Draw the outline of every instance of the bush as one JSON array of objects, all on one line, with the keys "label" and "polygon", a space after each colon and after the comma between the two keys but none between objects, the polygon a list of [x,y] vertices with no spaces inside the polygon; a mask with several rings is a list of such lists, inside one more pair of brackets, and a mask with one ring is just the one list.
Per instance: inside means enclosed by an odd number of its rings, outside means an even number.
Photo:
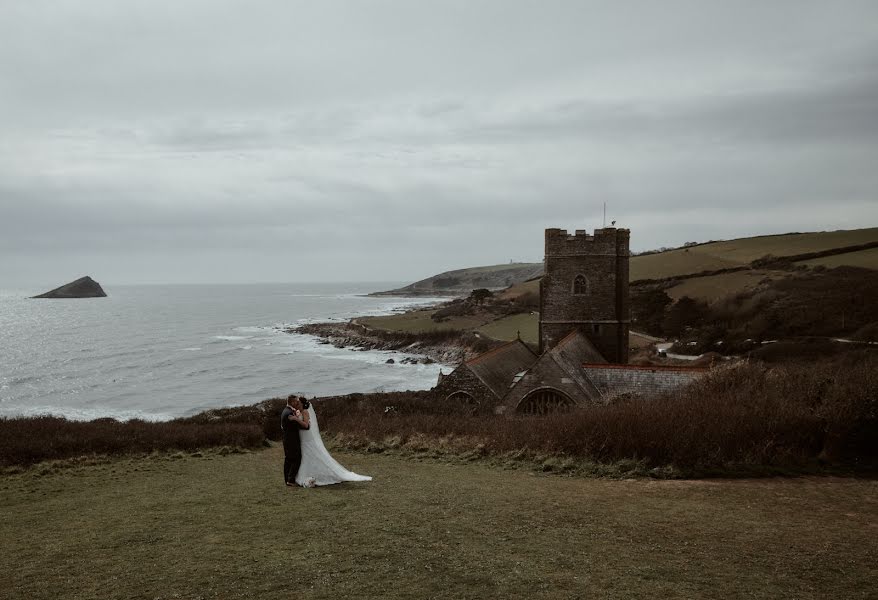
[{"label": "bush", "polygon": [[210,447],[228,446],[242,448],[255,448],[261,446],[265,438],[260,424],[225,422],[201,423],[178,420],[166,422],[148,422],[137,420],[122,422],[106,418],[86,422],[70,421],[59,417],[42,416],[25,418],[0,418],[0,465],[29,465],[48,460],[62,459],[86,455],[115,455],[148,453],[156,451],[194,451]]},{"label": "bush", "polygon": [[671,466],[692,470],[724,469],[733,466],[765,466],[793,468],[821,461],[849,465],[873,463],[878,455],[878,364],[874,356],[863,356],[852,362],[768,367],[752,364],[717,370],[685,389],[654,400],[628,398],[608,406],[594,405],[570,413],[540,417],[463,416],[442,402],[423,396],[398,396],[394,401],[396,412],[391,419],[383,416],[384,398],[364,396],[353,402],[343,399],[320,401],[318,405],[322,431],[338,435],[352,446],[381,445],[384,439],[393,439],[397,447],[447,439],[470,440],[469,444],[493,455],[522,451],[576,457],[596,462],[641,461],[653,468]]},{"label": "bush", "polygon": [[431,319],[435,322],[443,322],[448,320],[453,317],[469,315],[475,313],[475,307],[470,303],[463,299],[456,299],[447,303],[441,308],[437,310],[431,315]]},{"label": "bush", "polygon": [[527,312],[539,310],[540,306],[540,297],[537,292],[529,291],[518,296],[514,299],[514,303],[519,312]]},{"label": "bush", "polygon": [[878,320],[862,327],[851,336],[851,339],[866,342],[878,342]]}]

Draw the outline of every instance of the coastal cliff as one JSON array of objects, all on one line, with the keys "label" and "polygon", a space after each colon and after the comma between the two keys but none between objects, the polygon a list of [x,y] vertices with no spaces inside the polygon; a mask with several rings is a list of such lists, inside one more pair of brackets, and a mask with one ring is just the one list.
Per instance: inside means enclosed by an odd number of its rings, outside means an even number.
[{"label": "coastal cliff", "polygon": [[457,364],[491,348],[500,343],[471,332],[449,330],[432,333],[416,333],[395,332],[371,329],[355,321],[342,323],[320,323],[304,325],[284,330],[289,333],[313,335],[338,348],[355,348],[361,350],[389,350],[424,356],[426,361],[447,364]]},{"label": "coastal cliff", "polygon": [[35,298],[41,298],[56,299],[61,298],[65,299],[72,298],[89,298],[106,297],[107,295],[98,282],[94,281],[91,277],[85,276],[67,284],[61,286],[43,294],[32,297]]},{"label": "coastal cliff", "polygon": [[444,272],[398,289],[368,294],[372,296],[467,296],[475,289],[484,288],[494,290],[504,289],[542,275],[544,270],[543,263],[517,263],[461,269]]}]

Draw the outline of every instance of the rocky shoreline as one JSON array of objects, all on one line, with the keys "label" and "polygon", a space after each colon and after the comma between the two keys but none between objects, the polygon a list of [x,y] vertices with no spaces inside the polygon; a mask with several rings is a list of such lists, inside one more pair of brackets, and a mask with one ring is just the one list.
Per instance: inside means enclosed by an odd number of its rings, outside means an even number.
[{"label": "rocky shoreline", "polygon": [[430,364],[436,362],[451,365],[455,365],[474,356],[483,351],[477,343],[484,340],[470,333],[452,331],[422,334],[374,330],[353,320],[348,322],[332,322],[308,324],[283,330],[288,333],[312,335],[338,348],[351,348],[364,351],[376,350],[401,352],[421,356],[421,359],[408,358],[394,362]]}]

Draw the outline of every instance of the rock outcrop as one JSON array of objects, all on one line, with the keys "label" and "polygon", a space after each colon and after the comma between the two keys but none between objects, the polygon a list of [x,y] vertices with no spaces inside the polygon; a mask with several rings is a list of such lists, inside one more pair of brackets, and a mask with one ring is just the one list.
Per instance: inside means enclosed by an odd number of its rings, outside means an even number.
[{"label": "rock outcrop", "polygon": [[86,276],[45,293],[34,297],[35,298],[87,298],[106,297],[107,295],[98,283],[88,276]]}]

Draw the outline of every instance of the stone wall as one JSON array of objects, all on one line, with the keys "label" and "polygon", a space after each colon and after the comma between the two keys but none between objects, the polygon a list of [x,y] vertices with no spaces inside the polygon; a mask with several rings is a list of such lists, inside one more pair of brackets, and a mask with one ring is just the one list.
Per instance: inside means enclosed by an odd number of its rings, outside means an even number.
[{"label": "stone wall", "polygon": [[497,404],[498,399],[484,383],[470,371],[466,365],[462,364],[449,374],[442,377],[434,390],[444,400],[454,393],[460,391],[468,393],[473,398],[480,408],[490,409]]},{"label": "stone wall", "polygon": [[[547,229],[545,233],[545,273],[541,282],[540,333],[541,352],[548,350],[574,329],[581,330],[609,362],[628,363],[628,332],[630,316],[628,293],[629,231],[624,229],[606,228],[595,230],[594,236],[578,230],[573,236],[561,229]],[[574,294],[574,281],[581,274],[586,281],[586,294]]]},{"label": "stone wall", "polygon": [[589,397],[576,382],[554,359],[550,354],[546,354],[515,384],[503,399],[503,404],[494,412],[511,414],[516,412],[519,406],[526,396],[535,390],[550,388],[558,391],[572,399],[575,404],[583,405],[590,401],[595,401],[600,399]]},{"label": "stone wall", "polygon": [[647,396],[656,396],[684,386],[694,381],[708,372],[708,368],[688,367],[651,367],[616,365],[584,365],[584,369],[587,375],[606,399],[626,393],[631,393]]}]

